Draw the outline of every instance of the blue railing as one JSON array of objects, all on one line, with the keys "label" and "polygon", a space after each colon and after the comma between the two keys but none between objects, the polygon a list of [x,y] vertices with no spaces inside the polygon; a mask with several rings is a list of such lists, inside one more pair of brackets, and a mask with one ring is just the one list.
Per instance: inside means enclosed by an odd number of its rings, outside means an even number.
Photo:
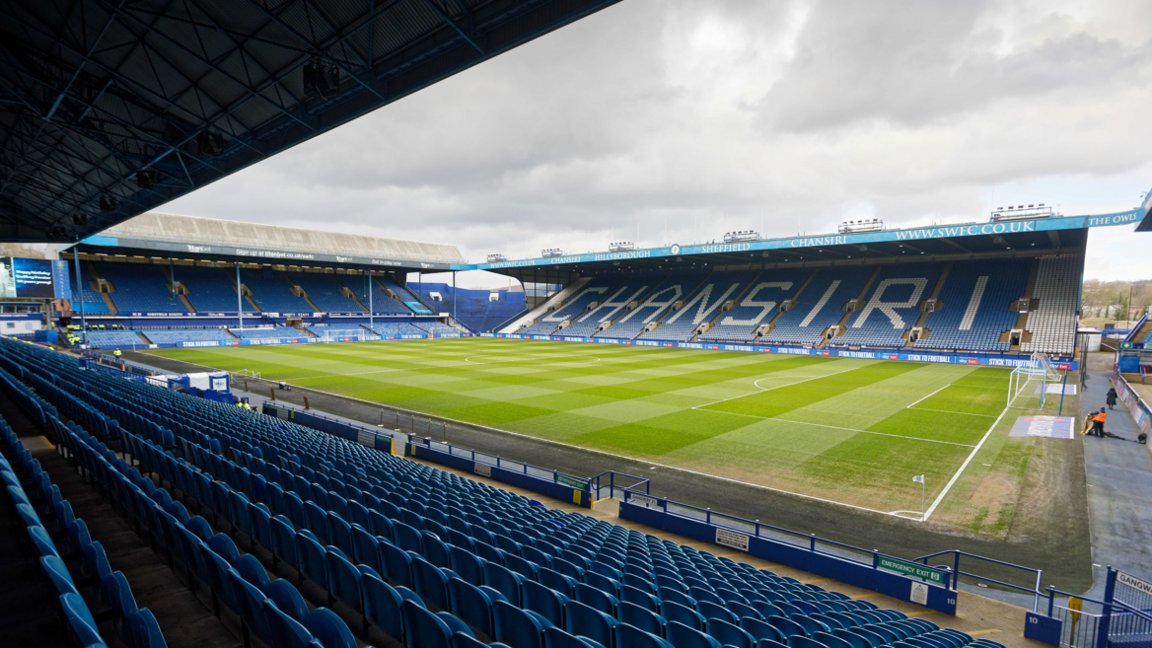
[{"label": "blue railing", "polygon": [[[937,568],[948,568],[952,575],[952,589],[958,589],[958,579],[962,576],[972,578],[985,583],[992,583],[1013,590],[1033,595],[1033,612],[1038,611],[1040,599],[1042,595],[1040,590],[1042,570],[1019,565],[957,550],[946,550],[917,558],[913,561],[929,566],[929,560],[940,557],[952,556],[952,565],[936,565]],[[989,576],[961,570],[961,558],[969,558],[986,565],[993,565],[1025,574],[1031,580],[1034,576],[1034,585],[1027,587],[993,578]]]}]

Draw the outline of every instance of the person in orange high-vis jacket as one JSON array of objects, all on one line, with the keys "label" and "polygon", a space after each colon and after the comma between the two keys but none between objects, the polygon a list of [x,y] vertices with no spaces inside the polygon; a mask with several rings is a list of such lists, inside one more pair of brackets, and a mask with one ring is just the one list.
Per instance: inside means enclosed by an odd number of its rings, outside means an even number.
[{"label": "person in orange high-vis jacket", "polygon": [[1107,416],[1105,407],[1101,407],[1099,412],[1093,416],[1093,425],[1090,434],[1093,434],[1099,437],[1105,437],[1104,426]]}]

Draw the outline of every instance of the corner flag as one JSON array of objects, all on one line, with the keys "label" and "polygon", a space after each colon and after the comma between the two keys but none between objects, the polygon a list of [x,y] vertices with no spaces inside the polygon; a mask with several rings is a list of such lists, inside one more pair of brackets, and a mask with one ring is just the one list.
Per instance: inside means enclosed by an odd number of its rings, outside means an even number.
[{"label": "corner flag", "polygon": [[926,475],[923,474],[916,476],[913,477],[913,481],[919,483],[925,483],[925,476]]}]

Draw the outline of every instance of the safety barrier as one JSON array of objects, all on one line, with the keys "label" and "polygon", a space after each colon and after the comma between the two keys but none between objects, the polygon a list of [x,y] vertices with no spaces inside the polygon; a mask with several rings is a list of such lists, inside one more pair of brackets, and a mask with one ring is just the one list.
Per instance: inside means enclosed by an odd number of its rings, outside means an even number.
[{"label": "safety barrier", "polygon": [[951,589],[952,574],[950,569],[926,567],[907,560],[763,523],[714,512],[709,508],[699,508],[625,488],[619,514],[621,518],[739,551],[776,563],[873,591],[901,600],[909,601],[953,616],[956,612],[956,592]]},{"label": "safety barrier", "polygon": [[1139,395],[1131,386],[1122,374],[1117,373],[1110,377],[1120,400],[1127,408],[1140,431],[1147,434],[1152,433],[1152,406]]},{"label": "safety barrier", "polygon": [[1050,586],[1043,595],[1047,600],[1046,611],[1027,613],[1024,637],[1058,647],[1081,648],[1138,648],[1152,643],[1152,584],[1108,566],[1103,600],[1097,600],[1060,591]]}]

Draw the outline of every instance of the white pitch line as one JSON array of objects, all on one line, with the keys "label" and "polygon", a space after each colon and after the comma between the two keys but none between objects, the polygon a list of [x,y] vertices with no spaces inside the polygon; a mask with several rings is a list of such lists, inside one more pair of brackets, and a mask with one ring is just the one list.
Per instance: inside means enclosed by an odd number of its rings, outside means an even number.
[{"label": "white pitch line", "polygon": [[777,377],[788,377],[777,374],[771,374],[760,378],[753,382],[753,386],[757,388],[759,391],[726,398],[692,407],[691,409],[700,409],[705,408],[711,405],[761,393],[785,387],[788,387],[823,378],[829,377],[857,369],[861,367],[853,367],[840,372],[813,377],[787,384],[769,388],[763,388],[758,385],[759,381]]},{"label": "white pitch line", "polygon": [[953,442],[900,435],[887,433],[828,425],[790,419],[786,419],[774,417],[766,417],[749,414],[716,410],[717,412],[755,418],[762,420],[768,420],[799,424],[853,432],[898,438],[919,441],[952,445],[971,448],[975,446]]},{"label": "white pitch line", "polygon": [[1006,413],[1010,410],[1007,406],[996,419],[991,426],[960,467],[921,518],[921,522],[925,522],[931,515],[972,460]]},{"label": "white pitch line", "polygon": [[906,407],[906,409],[910,409],[921,402],[933,396],[942,391],[953,384],[951,382],[937,390],[918,400]]},{"label": "white pitch line", "polygon": [[990,415],[975,413],[947,410],[943,410],[928,408],[920,408],[912,408],[923,411],[928,411],[944,413],[982,417],[989,418],[996,418],[995,415]]}]

